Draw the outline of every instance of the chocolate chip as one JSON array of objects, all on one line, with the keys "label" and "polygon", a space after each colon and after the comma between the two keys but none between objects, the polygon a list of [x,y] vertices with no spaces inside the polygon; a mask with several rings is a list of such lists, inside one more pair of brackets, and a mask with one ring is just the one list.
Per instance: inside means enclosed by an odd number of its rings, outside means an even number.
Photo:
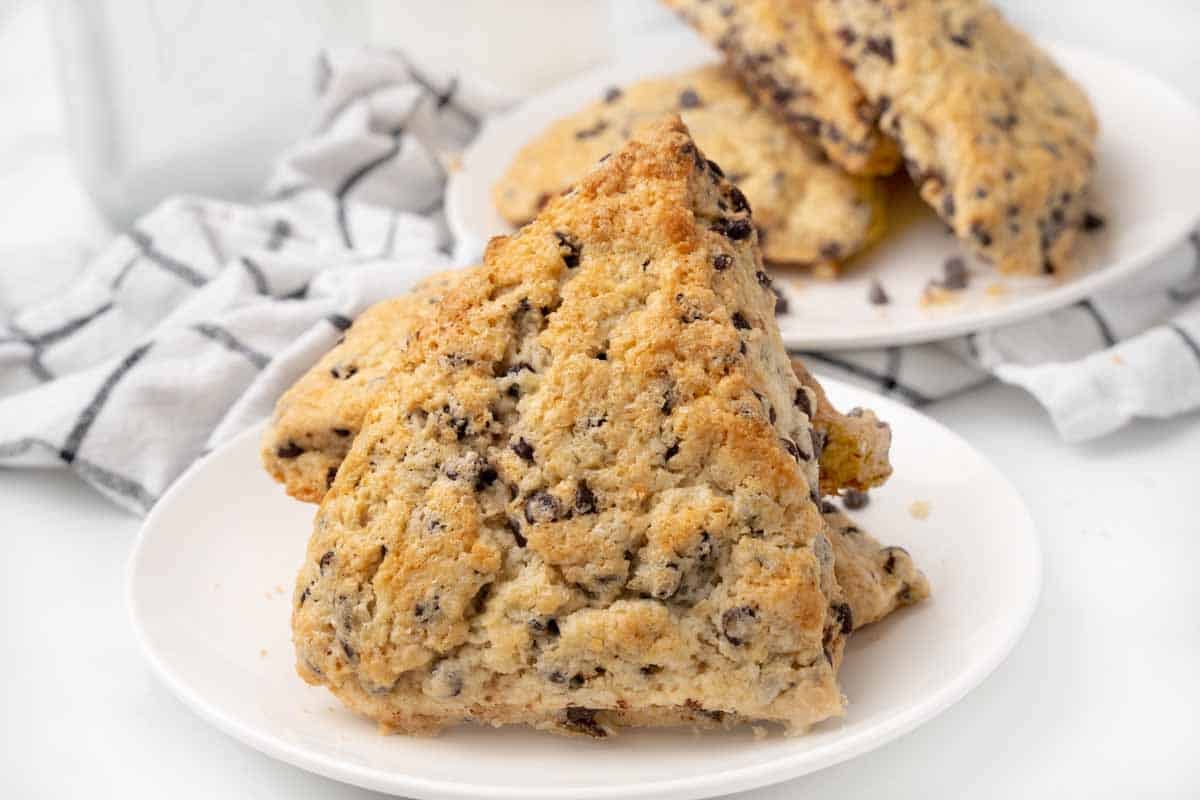
[{"label": "chocolate chip", "polygon": [[581,688],[585,684],[586,680],[581,673],[577,673],[571,677],[569,683],[570,688],[575,689]]},{"label": "chocolate chip", "polygon": [[819,252],[822,257],[827,260],[834,260],[839,258],[842,253],[842,247],[840,243],[836,242],[825,242],[820,245]]},{"label": "chocolate chip", "polygon": [[744,212],[751,213],[751,208],[743,192],[737,186],[732,186],[730,190],[730,198],[733,210],[736,213]]},{"label": "chocolate chip", "polygon": [[739,606],[727,610],[722,614],[721,621],[722,631],[729,642],[735,646],[739,646],[752,634],[757,614],[755,609],[749,606]]},{"label": "chocolate chip", "polygon": [[948,192],[943,197],[941,206],[942,214],[945,217],[952,219],[955,215],[956,209],[955,199],[953,194]]},{"label": "chocolate chip", "polygon": [[896,562],[896,553],[898,552],[908,556],[907,551],[900,547],[893,546],[883,548],[881,552],[886,552],[888,555],[883,567],[884,571],[889,574],[894,574]]},{"label": "chocolate chip", "polygon": [[867,506],[870,501],[870,495],[865,491],[861,491],[854,489],[844,489],[841,495],[843,504],[848,510],[859,510]]},{"label": "chocolate chip", "polygon": [[733,263],[733,258],[731,255],[722,253],[714,256],[712,263],[715,270],[722,271],[729,268]]},{"label": "chocolate chip", "polygon": [[853,45],[857,38],[855,31],[848,27],[840,27],[834,33],[845,46]]},{"label": "chocolate chip", "polygon": [[692,109],[701,106],[701,99],[695,90],[691,88],[686,88],[680,93],[679,100],[679,104],[682,109]]},{"label": "chocolate chip", "polygon": [[319,560],[319,568],[322,573],[324,572],[325,568],[329,566],[334,558],[334,551],[331,550],[324,553]]},{"label": "chocolate chip", "polygon": [[515,520],[511,518],[506,518],[506,526],[515,539],[518,546],[521,547],[525,547],[527,541],[521,532],[519,523]]},{"label": "chocolate chip", "polygon": [[824,450],[826,442],[827,434],[823,432],[819,431],[814,428],[810,428],[809,430],[813,456],[819,459]]},{"label": "chocolate chip", "polygon": [[357,654],[353,647],[344,639],[340,639],[339,642],[347,658],[352,662],[357,661]]},{"label": "chocolate chip", "polygon": [[530,462],[534,462],[534,448],[523,437],[518,439],[509,446],[511,450],[522,459]]},{"label": "chocolate chip", "polygon": [[943,266],[944,276],[941,282],[943,288],[951,290],[961,290],[967,288],[969,280],[969,275],[964,260],[960,257],[956,256],[947,259]]},{"label": "chocolate chip", "polygon": [[971,42],[965,33],[961,34],[952,34],[949,38],[951,42],[959,47],[969,49],[971,46]]},{"label": "chocolate chip", "polygon": [[344,367],[340,365],[330,368],[330,373],[333,378],[341,380],[348,379],[354,376],[358,372],[358,368],[356,366],[352,365]]},{"label": "chocolate chip", "polygon": [[669,445],[664,453],[664,461],[668,461],[676,455],[677,455],[680,449],[679,442],[677,439],[670,445]]},{"label": "chocolate chip", "polygon": [[579,129],[575,133],[575,139],[582,140],[597,136],[607,130],[608,124],[605,120],[601,119],[588,128]]},{"label": "chocolate chip", "polygon": [[1102,229],[1106,226],[1106,219],[1094,211],[1089,211],[1084,214],[1081,225],[1082,229],[1086,232],[1090,233],[1098,231]]},{"label": "chocolate chip", "polygon": [[289,440],[286,444],[277,447],[276,452],[277,457],[284,459],[295,459],[306,451],[293,441]]},{"label": "chocolate chip", "polygon": [[418,602],[414,605],[414,618],[419,622],[426,622],[432,619],[440,610],[440,595],[436,595],[430,600]]},{"label": "chocolate chip", "polygon": [[775,311],[776,315],[787,314],[789,309],[789,303],[786,297],[781,290],[772,285],[771,290],[776,296]]},{"label": "chocolate chip", "polygon": [[340,437],[347,437],[351,435],[351,430],[344,428],[333,428],[332,431],[334,434]]},{"label": "chocolate chip", "polygon": [[568,250],[563,256],[564,263],[568,269],[573,269],[579,265],[581,250],[581,246],[575,242],[565,233],[556,231],[555,235],[558,240],[560,246]]},{"label": "chocolate chip", "polygon": [[298,601],[298,607],[302,607],[310,595],[310,587],[306,587],[302,592]]},{"label": "chocolate chip", "polygon": [[662,666],[655,664],[647,664],[639,668],[640,673],[645,676],[649,676],[657,674],[662,670]]},{"label": "chocolate chip", "polygon": [[326,482],[327,488],[332,487],[336,477],[337,471],[337,467],[328,467],[326,474]]},{"label": "chocolate chip", "polygon": [[889,303],[890,299],[882,284],[875,278],[869,286],[868,297],[869,302],[873,305],[885,305]]},{"label": "chocolate chip", "polygon": [[605,103],[612,103],[619,99],[623,94],[622,89],[613,85],[605,90],[603,97]]},{"label": "chocolate chip", "polygon": [[599,351],[595,356],[596,360],[607,361],[607,351]]},{"label": "chocolate chip", "polygon": [[843,634],[848,634],[852,632],[853,628],[853,617],[851,607],[845,603],[838,603],[831,606],[831,611],[836,622],[840,623],[840,629]]},{"label": "chocolate chip", "polygon": [[989,247],[993,241],[991,236],[982,223],[976,221],[971,224],[970,230],[971,234],[982,247]]},{"label": "chocolate chip", "polygon": [[819,135],[821,130],[821,126],[820,122],[816,117],[805,114],[788,114],[786,119],[802,133],[811,137],[815,137]]},{"label": "chocolate chip", "polygon": [[769,275],[764,271],[760,270],[756,272],[756,280],[763,288],[771,287],[773,282]]},{"label": "chocolate chip", "polygon": [[554,637],[560,636],[560,630],[557,621],[554,617],[535,617],[529,621],[528,626],[533,633],[538,634],[547,634]]},{"label": "chocolate chip", "polygon": [[731,321],[734,327],[740,330],[747,330],[751,328],[751,326],[743,314],[739,311],[732,313]]},{"label": "chocolate chip", "polygon": [[802,452],[796,443],[789,439],[781,436],[779,440],[790,455],[798,462],[810,460]]},{"label": "chocolate chip", "polygon": [[608,734],[595,720],[596,710],[581,707],[567,706],[565,713],[565,726],[571,730],[597,738],[604,738]]},{"label": "chocolate chip", "polygon": [[516,375],[523,371],[528,371],[533,372],[534,370],[530,364],[522,361],[512,365],[506,370],[506,375]]},{"label": "chocolate chip", "polygon": [[562,512],[561,506],[557,498],[545,491],[537,491],[526,500],[524,508],[524,514],[527,522],[531,524],[556,522],[561,518]]},{"label": "chocolate chip", "polygon": [[837,509],[829,500],[822,499],[819,504],[821,513],[826,514],[836,513]]},{"label": "chocolate chip", "polygon": [[890,37],[869,37],[865,40],[864,51],[878,56],[889,63],[894,65],[895,61],[893,42]]},{"label": "chocolate chip", "polygon": [[806,391],[803,387],[799,387],[796,391],[794,399],[794,404],[802,413],[811,418],[812,414],[812,409],[810,401]]},{"label": "chocolate chip", "polygon": [[725,177],[724,173],[720,167],[717,163],[710,159],[706,161],[709,169],[712,173],[718,177]]},{"label": "chocolate chip", "polygon": [[574,508],[575,512],[582,515],[596,513],[597,509],[597,501],[594,493],[584,480],[580,480],[578,484],[575,497]]},{"label": "chocolate chip", "polygon": [[753,231],[753,224],[746,218],[730,219],[722,217],[717,219],[711,224],[710,229],[725,236],[730,239],[736,241],[744,239],[750,236]]},{"label": "chocolate chip", "polygon": [[491,486],[497,480],[498,476],[497,470],[490,465],[486,465],[478,474],[475,481],[475,487],[476,491],[481,491]]}]

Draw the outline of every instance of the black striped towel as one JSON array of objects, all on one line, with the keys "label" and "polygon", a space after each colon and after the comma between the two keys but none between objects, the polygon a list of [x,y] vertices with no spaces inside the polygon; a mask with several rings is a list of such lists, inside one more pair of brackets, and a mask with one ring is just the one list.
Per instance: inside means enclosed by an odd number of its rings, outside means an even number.
[{"label": "black striped towel", "polygon": [[[469,142],[492,103],[466,85],[416,71],[395,53],[372,51],[324,59],[320,121],[313,133],[283,156],[266,201],[252,207],[184,197],[165,202],[104,250],[71,286],[51,300],[20,311],[0,327],[0,467],[69,467],[115,502],[143,514],[194,459],[268,414],[277,396],[317,358],[364,307],[404,291],[422,276],[450,265],[450,241],[441,214],[446,165]],[[1165,417],[1200,405],[1200,241],[1195,239],[1126,288],[1023,324],[943,343],[881,351],[806,354],[813,366],[919,405],[995,377],[1026,387],[1045,405],[1065,438],[1075,440],[1102,435],[1136,416]]]}]

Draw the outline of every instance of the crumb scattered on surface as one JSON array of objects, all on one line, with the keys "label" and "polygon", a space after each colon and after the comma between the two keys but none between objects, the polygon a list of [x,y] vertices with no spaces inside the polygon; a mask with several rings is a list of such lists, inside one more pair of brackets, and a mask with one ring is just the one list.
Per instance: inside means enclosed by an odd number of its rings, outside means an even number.
[{"label": "crumb scattered on surface", "polygon": [[1124,359],[1118,354],[1113,354],[1111,358],[1112,363],[1119,366],[1123,366],[1125,363]]},{"label": "crumb scattered on surface", "polygon": [[923,292],[920,301],[920,305],[924,307],[948,305],[956,302],[957,297],[955,292],[948,290],[943,287],[934,285],[928,285]]},{"label": "crumb scattered on surface", "polygon": [[930,501],[921,500],[913,502],[909,507],[909,512],[913,518],[920,520],[927,519],[931,512],[932,508]]},{"label": "crumb scattered on surface", "polygon": [[265,649],[260,649],[260,654],[259,652],[260,657],[264,657],[264,658],[268,655],[268,651]]},{"label": "crumb scattered on surface", "polygon": [[826,262],[821,262],[814,267],[812,271],[815,279],[830,281],[837,279],[837,269],[833,264]]},{"label": "crumb scattered on surface", "polygon": [[988,285],[985,289],[985,294],[991,297],[1002,297],[1008,293],[1008,286],[1001,282],[995,282]]}]

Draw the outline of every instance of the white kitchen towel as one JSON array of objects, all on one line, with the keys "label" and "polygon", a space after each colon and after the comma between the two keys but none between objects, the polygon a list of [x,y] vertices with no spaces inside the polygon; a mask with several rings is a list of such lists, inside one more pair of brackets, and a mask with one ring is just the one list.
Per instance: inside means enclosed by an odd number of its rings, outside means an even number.
[{"label": "white kitchen towel", "polygon": [[[441,212],[447,167],[500,103],[449,78],[422,74],[394,52],[356,51],[323,59],[319,121],[312,133],[283,156],[264,203],[249,207],[196,198],[176,198],[161,205],[91,261],[75,281],[52,299],[20,310],[0,327],[0,467],[68,467],[123,507],[143,514],[194,459],[268,414],[274,401],[369,304],[403,292],[422,276],[451,264],[451,244]],[[1200,241],[1195,238],[1138,279],[1136,284],[1023,324],[931,345],[860,352],[805,353],[814,367],[920,405],[996,377],[1025,387],[1044,404],[1065,438],[1076,441],[1109,432],[1134,417],[1165,417],[1200,405]],[[460,257],[476,255],[464,244]]]}]

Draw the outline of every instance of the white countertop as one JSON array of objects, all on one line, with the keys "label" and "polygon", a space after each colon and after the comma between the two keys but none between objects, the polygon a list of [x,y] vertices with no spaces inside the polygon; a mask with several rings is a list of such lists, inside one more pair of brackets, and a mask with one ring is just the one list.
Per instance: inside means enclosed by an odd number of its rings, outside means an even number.
[{"label": "white countertop", "polygon": [[[1200,754],[1195,729],[1200,716],[1200,495],[1200,413],[1164,422],[1140,422],[1097,443],[1070,447],[1060,442],[1039,407],[1018,390],[993,384],[933,407],[929,412],[983,451],[1019,487],[1040,527],[1045,555],[1045,587],[1031,627],[1008,660],[985,683],[947,713],[893,744],[823,772],[745,795],[756,798],[912,797],[1193,796],[1200,794]],[[124,599],[125,563],[139,523],[64,472],[0,471],[0,541],[4,542],[0,629],[6,646],[0,664],[0,797],[159,797],[354,798],[372,795],[269,759],[214,730],[182,705],[153,676],[136,647]],[[1109,51],[1141,62],[1180,85],[1193,100],[1200,97],[1200,64],[1195,55],[1200,10],[1189,0],[1157,0],[1131,8],[1124,3],[1064,3],[1048,13],[1054,35],[1069,41],[1110,42]],[[29,195],[0,194],[0,245],[24,248],[39,207]],[[61,148],[48,141],[41,166],[27,159],[0,165],[0,178],[44,176],[34,192],[69,183]],[[8,120],[22,87],[0,81],[0,118]],[[96,223],[78,211],[71,234],[95,233]],[[19,282],[20,275],[0,264],[0,293]],[[1032,2],[1010,2],[1024,22],[1034,14]],[[65,202],[87,209],[77,190]],[[13,59],[0,52],[0,69],[13,67]],[[1066,6],[1073,6],[1078,27],[1070,26]],[[1114,26],[1116,13],[1137,18]]]}]

